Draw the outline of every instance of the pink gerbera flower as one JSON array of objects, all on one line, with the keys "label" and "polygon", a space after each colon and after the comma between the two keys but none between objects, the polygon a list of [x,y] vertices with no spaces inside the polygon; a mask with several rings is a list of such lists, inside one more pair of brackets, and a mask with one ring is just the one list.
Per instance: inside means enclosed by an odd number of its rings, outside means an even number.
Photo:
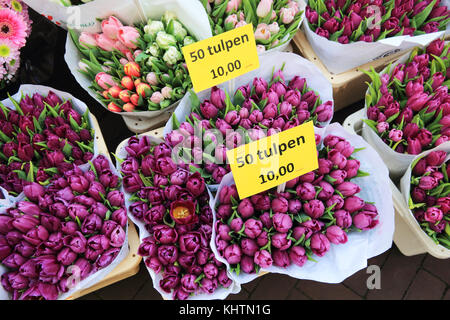
[{"label": "pink gerbera flower", "polygon": [[2,9],[0,12],[0,39],[7,39],[21,47],[25,45],[25,40],[27,36],[27,26],[22,17],[16,14],[13,10],[9,9]]}]

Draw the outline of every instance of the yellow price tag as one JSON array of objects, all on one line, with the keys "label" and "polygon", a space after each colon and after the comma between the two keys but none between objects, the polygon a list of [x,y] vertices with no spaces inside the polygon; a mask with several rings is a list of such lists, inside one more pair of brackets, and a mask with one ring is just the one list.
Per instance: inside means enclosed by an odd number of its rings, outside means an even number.
[{"label": "yellow price tag", "polygon": [[249,24],[181,48],[183,53],[193,85],[194,91],[199,92],[205,90],[258,68],[259,62],[253,28],[252,24]]},{"label": "yellow price tag", "polygon": [[317,169],[319,167],[313,122],[311,121],[307,123],[287,130],[275,135],[273,135],[227,151],[227,158],[230,164],[234,179],[240,199],[243,199],[267,190],[282,184],[302,175]]}]

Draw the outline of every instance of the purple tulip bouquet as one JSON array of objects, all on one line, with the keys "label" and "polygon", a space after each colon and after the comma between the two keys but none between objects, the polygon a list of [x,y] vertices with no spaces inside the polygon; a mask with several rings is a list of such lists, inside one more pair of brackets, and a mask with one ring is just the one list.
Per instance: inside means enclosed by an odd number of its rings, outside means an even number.
[{"label": "purple tulip bouquet", "polygon": [[130,216],[140,229],[141,243],[137,253],[144,257],[146,265],[153,280],[154,285],[164,298],[178,300],[194,298],[225,298],[233,288],[233,281],[229,278],[225,265],[216,259],[210,247],[212,229],[213,215],[210,205],[212,201],[207,189],[205,181],[198,172],[192,174],[187,170],[187,165],[176,165],[171,158],[172,150],[168,144],[151,142],[148,136],[130,138],[125,148],[126,158],[120,165]]},{"label": "purple tulip bouquet", "polygon": [[378,0],[360,0],[356,1],[332,0],[309,0],[305,13],[308,23],[304,24],[305,33],[309,43],[327,69],[331,72],[337,74],[349,71],[379,59],[385,58],[398,52],[429,44],[434,40],[444,36],[449,28],[448,24],[450,17],[449,0],[428,0],[424,1],[412,0],[394,0],[390,1]]},{"label": "purple tulip bouquet", "polygon": [[201,102],[199,98],[195,93],[191,92],[189,97],[190,101],[187,110],[184,122],[180,123],[176,117],[177,111],[173,117],[173,122],[167,126],[166,143],[173,148],[182,157],[181,161],[192,164],[190,170],[198,171],[208,184],[219,184],[224,176],[231,171],[226,159],[226,151],[247,143],[263,138],[294,127],[312,120],[316,126],[323,126],[329,123],[333,115],[333,101],[322,101],[318,93],[309,87],[306,79],[299,76],[293,76],[290,80],[286,80],[282,69],[271,75],[269,82],[261,77],[255,77],[252,82],[238,87],[232,98],[228,92],[217,87],[212,88],[210,95]]},{"label": "purple tulip bouquet", "polygon": [[24,198],[20,199],[0,214],[0,256],[2,267],[1,285],[4,289],[0,293],[3,297],[18,300],[44,299],[49,300],[63,298],[72,292],[93,285],[113,269],[123,258],[127,252],[127,216],[120,179],[106,157],[99,155],[91,163],[90,169],[84,171],[77,166],[67,171],[45,188],[40,183],[32,182],[24,187]]},{"label": "purple tulip bouquet", "polygon": [[409,208],[423,231],[438,245],[440,245],[450,250],[450,183],[449,179],[450,171],[450,163],[448,159],[448,144],[444,144],[435,150],[419,156],[414,160],[408,171],[402,179],[401,184],[403,194],[408,202]]},{"label": "purple tulip bouquet", "polygon": [[385,38],[405,35],[416,36],[445,30],[450,17],[450,13],[446,5],[439,0],[428,0],[424,1],[404,0],[387,1],[379,0],[361,0],[355,1],[335,0],[310,0],[306,9],[306,17],[310,28],[317,34],[330,40],[344,44],[357,41],[374,42]]},{"label": "purple tulip bouquet", "polygon": [[[383,204],[379,194],[375,203],[363,199],[376,199],[368,193],[381,191],[378,173],[374,173],[373,177],[361,169],[363,160],[365,167],[374,165],[376,161],[381,164],[379,169],[383,172],[383,183],[388,187],[388,174],[381,161],[369,158],[368,154],[358,157],[358,153],[365,152],[364,148],[355,148],[347,138],[328,133],[323,140],[323,146],[318,153],[320,168],[288,182],[284,191],[280,192],[274,189],[240,200],[231,176],[226,176],[217,193],[215,207],[216,216],[215,229],[213,234],[216,253],[221,257],[218,259],[229,265],[237,282],[244,283],[252,280],[263,271],[273,271],[279,273],[285,273],[293,277],[304,278],[327,282],[339,282],[355,272],[346,270],[347,263],[339,260],[338,247],[333,248],[333,253],[327,258],[327,253],[336,245],[346,244],[342,250],[342,259],[353,259],[361,254],[357,249],[359,239],[354,242],[348,240],[354,235],[358,237],[363,233],[376,228],[377,237],[384,238],[384,245],[378,244],[377,251],[384,247],[382,252],[391,246],[393,229],[393,210]],[[380,212],[385,212],[389,212],[389,223],[385,220],[380,224]],[[317,266],[307,265],[308,260],[315,261]],[[342,132],[342,127],[337,131],[335,125],[331,131]],[[329,268],[332,275],[322,274]],[[341,266],[342,270],[338,272],[332,270]],[[368,152],[376,157],[374,150]],[[368,250],[362,247],[358,250]],[[386,236],[379,235],[386,232]]]},{"label": "purple tulip bouquet", "polygon": [[[32,86],[23,86],[20,90],[24,92],[17,102],[13,97],[0,103],[0,186],[7,190],[11,195],[16,196],[20,194],[25,186],[31,182],[36,182],[44,186],[48,185],[52,180],[62,176],[69,170],[73,170],[75,166],[87,163],[94,156],[94,144],[93,137],[95,132],[90,125],[89,111],[86,107],[82,108],[75,102],[69,99],[63,99],[53,92],[46,89],[36,89]],[[85,110],[84,114],[80,114],[80,110]],[[45,90],[46,94],[42,95]]]},{"label": "purple tulip bouquet", "polygon": [[[449,53],[450,45],[439,39],[434,41],[424,49],[415,49],[409,56],[402,59],[396,64],[379,74],[373,70],[368,73],[372,80],[366,96],[366,122],[365,135],[369,135],[373,143],[383,145],[376,147],[385,157],[403,159],[405,165],[401,168],[404,172],[414,156],[419,154],[423,151],[431,149],[449,140],[450,134],[450,96],[448,92],[448,71],[450,66]],[[397,161],[391,166],[398,166]]]}]

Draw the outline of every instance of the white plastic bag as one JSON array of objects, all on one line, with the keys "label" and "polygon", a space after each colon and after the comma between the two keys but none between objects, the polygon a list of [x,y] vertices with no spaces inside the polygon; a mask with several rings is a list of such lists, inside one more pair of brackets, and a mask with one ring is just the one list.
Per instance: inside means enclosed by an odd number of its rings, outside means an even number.
[{"label": "white plastic bag", "polygon": [[[58,300],[63,300],[70,299],[73,294],[82,290],[89,288],[93,286],[101,281],[117,267],[127,256],[129,252],[128,239],[128,223],[125,229],[126,235],[125,240],[118,254],[112,263],[106,267],[97,271],[86,278],[77,283],[75,287],[71,289],[67,292],[62,294],[58,297]],[[8,207],[0,207],[0,212],[3,213],[10,207],[15,206],[16,201],[22,201],[25,197],[22,192],[18,197],[14,199]],[[0,284],[0,300],[7,300],[11,299],[10,295]],[[120,173],[116,169],[111,161],[109,161],[112,173],[120,177]],[[2,275],[9,270],[8,268],[0,264],[0,275]],[[83,172],[87,172],[91,166],[88,165],[79,166]],[[124,193],[123,185],[119,190]],[[70,276],[72,274],[68,273],[66,274]],[[107,158],[109,157],[105,155]],[[94,155],[97,156],[98,154]]]},{"label": "white plastic bag", "polygon": [[[189,300],[200,300],[225,299],[230,294],[235,294],[239,293],[241,289],[240,285],[234,281],[228,288],[219,287],[213,294],[200,293],[190,297]],[[156,274],[154,270],[150,268],[146,265],[147,270],[149,273],[152,280],[153,286],[161,295],[166,300],[173,300],[172,293],[168,293],[161,289],[159,284],[162,277],[162,273]],[[140,244],[143,240],[151,235],[145,227],[145,223],[137,219],[133,215],[129,213],[128,216],[139,229]],[[125,148],[128,144],[128,138],[118,146],[116,153],[117,157],[121,159],[126,159],[128,154]],[[137,137],[148,136],[151,143],[159,144],[163,142],[162,140],[151,136],[148,134],[142,134]],[[125,203],[127,210],[133,202],[129,200],[132,194],[125,192]],[[215,201],[208,189],[210,199],[209,203],[211,204]],[[116,162],[117,170],[120,171],[120,163]],[[232,279],[230,273],[228,273],[229,278]]]},{"label": "white plastic bag", "polygon": [[417,160],[415,159],[420,159],[427,156],[430,153],[434,151],[444,151],[448,154],[445,161],[448,161],[450,157],[450,142],[446,142],[442,144],[431,150],[426,151],[418,155],[414,156],[412,162],[408,165],[408,169],[400,181],[400,186],[402,194],[405,200],[405,205],[408,209],[410,216],[404,218],[410,219],[414,221],[417,228],[421,229],[424,234],[425,234],[429,241],[426,241],[429,246],[436,246],[443,250],[449,259],[450,255],[450,250],[446,248],[439,244],[436,244],[422,229],[419,223],[414,216],[408,205],[409,203],[411,189],[411,181],[412,171],[411,164]]},{"label": "white plastic bag", "polygon": [[[332,73],[339,74],[373,61],[404,50],[410,49],[419,45],[424,46],[436,39],[441,37],[449,31],[450,26],[447,26],[447,31],[443,31],[417,36],[402,36],[386,38],[372,43],[361,41],[346,44],[342,44],[336,41],[331,41],[323,37],[316,34],[310,27],[308,21],[304,21],[303,29],[310,44],[314,51],[328,70]],[[450,0],[442,0],[441,4],[450,7]]]},{"label": "white plastic bag", "polygon": [[[160,18],[167,11],[172,11],[188,30],[190,34],[194,35],[198,40],[202,40],[211,37],[212,35],[207,14],[200,2],[196,0],[146,0],[148,1],[137,2],[138,6],[132,1],[126,9],[133,13],[122,19],[122,12],[109,4],[105,5],[109,10],[97,11],[95,18],[103,19],[113,15],[117,17],[127,25],[132,25],[137,22]],[[98,98],[96,92],[89,88],[92,81],[87,77],[80,73],[78,65],[80,61],[83,57],[71,39],[69,34],[66,40],[66,47],[65,60],[74,77],[81,86],[106,109],[103,103]],[[156,118],[166,112],[171,111],[176,108],[178,102],[164,109],[156,111],[115,112],[125,118],[136,121],[136,120]],[[88,30],[91,32],[101,32],[100,23],[93,28]]]},{"label": "white plastic bag", "polygon": [[[338,245],[332,244],[330,250],[322,257],[312,256],[317,262],[309,261],[302,267],[292,265],[285,269],[274,266],[267,269],[261,269],[259,274],[248,274],[242,273],[237,277],[235,273],[231,273],[236,281],[241,284],[249,282],[261,275],[268,272],[285,274],[295,278],[330,283],[339,283],[348,277],[367,266],[367,260],[384,252],[392,246],[392,242],[394,230],[394,211],[388,171],[382,160],[375,151],[359,136],[349,133],[340,124],[334,123],[326,127],[323,138],[329,135],[335,135],[346,139],[354,148],[366,148],[352,155],[361,162],[361,170],[370,173],[369,177],[356,178],[351,180],[360,186],[362,191],[357,195],[367,202],[374,202],[379,212],[379,223],[373,230],[352,233],[348,234],[348,243]],[[231,172],[223,180],[216,195],[214,206],[214,226],[216,222],[215,208],[218,202],[220,189],[225,185],[230,185],[234,183]],[[216,232],[214,228],[211,245],[218,260],[230,267],[226,260],[219,255],[215,243]]]},{"label": "white plastic bag", "polygon": [[81,5],[66,7],[61,4],[46,0],[23,0],[26,4],[39,13],[43,15],[59,26],[67,30],[68,28],[75,29],[82,31],[92,32],[100,27],[100,22],[96,20],[99,17],[108,16],[112,14],[116,15],[119,19],[125,23],[131,23],[140,18],[141,12],[137,10],[136,0],[96,0]]}]

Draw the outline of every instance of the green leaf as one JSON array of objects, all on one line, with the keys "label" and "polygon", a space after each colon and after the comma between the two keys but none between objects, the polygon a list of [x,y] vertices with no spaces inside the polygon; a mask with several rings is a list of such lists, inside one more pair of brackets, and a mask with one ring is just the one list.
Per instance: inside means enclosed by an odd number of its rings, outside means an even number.
[{"label": "green leaf", "polygon": [[411,19],[414,21],[416,30],[417,29],[421,29],[420,28],[426,20],[429,15],[431,12],[436,2],[436,0],[433,0],[423,11],[413,17],[415,18]]},{"label": "green leaf", "polygon": [[171,129],[176,130],[180,127],[180,124],[174,112],[172,115],[172,126],[173,128]]},{"label": "green leaf", "polygon": [[28,163],[30,164],[29,169],[27,176],[27,181],[34,182],[34,169],[33,162],[31,161]]}]

